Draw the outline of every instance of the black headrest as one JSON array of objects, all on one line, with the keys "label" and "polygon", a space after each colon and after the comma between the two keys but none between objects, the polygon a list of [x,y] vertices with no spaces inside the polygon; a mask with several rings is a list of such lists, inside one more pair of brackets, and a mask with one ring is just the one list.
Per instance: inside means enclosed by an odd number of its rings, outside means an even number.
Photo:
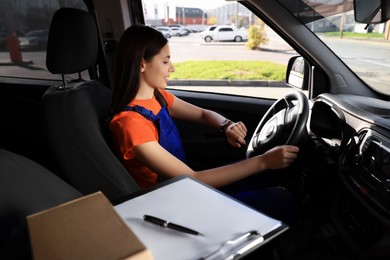
[{"label": "black headrest", "polygon": [[62,8],[57,10],[52,19],[49,32],[47,50],[46,65],[49,71],[54,74],[70,74],[80,72],[92,67],[96,61],[98,53],[98,36],[95,22],[93,16],[89,13],[82,10],[71,8]]}]

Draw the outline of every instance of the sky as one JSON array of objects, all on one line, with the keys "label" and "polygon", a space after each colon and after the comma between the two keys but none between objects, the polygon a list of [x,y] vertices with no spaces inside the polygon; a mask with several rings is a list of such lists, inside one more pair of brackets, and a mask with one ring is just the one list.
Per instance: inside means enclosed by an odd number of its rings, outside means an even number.
[{"label": "sky", "polygon": [[212,9],[223,5],[227,3],[229,3],[224,0],[169,0],[177,3],[175,4],[179,6],[181,5],[187,7],[197,7],[203,9]]},{"label": "sky", "polygon": [[214,8],[230,3],[224,0],[164,0],[144,0],[144,2],[151,3],[160,3],[158,4],[165,3],[169,3],[177,6],[192,7],[197,7],[205,10]]}]

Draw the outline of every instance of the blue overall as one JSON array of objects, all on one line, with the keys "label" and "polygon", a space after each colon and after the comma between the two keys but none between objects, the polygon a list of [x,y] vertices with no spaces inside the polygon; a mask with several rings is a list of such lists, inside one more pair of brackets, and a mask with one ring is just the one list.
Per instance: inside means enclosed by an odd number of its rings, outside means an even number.
[{"label": "blue overall", "polygon": [[166,106],[162,106],[162,108],[158,114],[156,115],[151,111],[141,106],[135,105],[137,106],[127,106],[122,109],[124,111],[135,111],[154,123],[157,128],[159,132],[159,144],[165,149],[173,155],[182,161],[187,162],[186,158],[184,148],[181,141],[178,130],[170,115]]}]

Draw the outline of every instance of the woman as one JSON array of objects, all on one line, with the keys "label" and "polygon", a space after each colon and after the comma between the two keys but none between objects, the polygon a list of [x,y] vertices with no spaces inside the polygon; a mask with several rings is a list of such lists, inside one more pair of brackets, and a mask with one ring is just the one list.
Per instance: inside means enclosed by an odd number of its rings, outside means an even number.
[{"label": "woman", "polygon": [[[170,59],[170,49],[167,39],[158,31],[152,28],[144,26],[131,26],[124,32],[119,43],[116,71],[112,97],[111,110],[113,117],[110,123],[113,139],[124,165],[142,188],[153,186],[161,179],[166,179],[185,174],[217,188],[236,185],[233,184],[268,169],[279,169],[287,167],[297,157],[298,147],[288,145],[276,147],[261,155],[232,164],[202,171],[195,171],[186,164],[185,153],[172,118],[187,120],[206,125],[225,132],[228,142],[234,147],[238,148],[245,144],[247,130],[243,122],[233,122],[215,112],[192,105],[174,96],[165,90],[170,75],[175,69]],[[264,211],[261,195],[261,190],[243,194],[231,194],[256,208]]]}]

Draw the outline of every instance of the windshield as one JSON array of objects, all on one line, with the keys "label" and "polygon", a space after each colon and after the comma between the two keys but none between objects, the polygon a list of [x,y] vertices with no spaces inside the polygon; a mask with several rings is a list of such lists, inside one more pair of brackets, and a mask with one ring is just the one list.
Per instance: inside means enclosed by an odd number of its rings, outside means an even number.
[{"label": "windshield", "polygon": [[337,54],[344,63],[369,86],[379,92],[390,95],[390,75],[389,71],[390,63],[390,50],[389,23],[373,24],[363,24],[355,22],[354,15],[353,0],[278,0],[282,5],[292,13],[321,39],[333,52]]}]

